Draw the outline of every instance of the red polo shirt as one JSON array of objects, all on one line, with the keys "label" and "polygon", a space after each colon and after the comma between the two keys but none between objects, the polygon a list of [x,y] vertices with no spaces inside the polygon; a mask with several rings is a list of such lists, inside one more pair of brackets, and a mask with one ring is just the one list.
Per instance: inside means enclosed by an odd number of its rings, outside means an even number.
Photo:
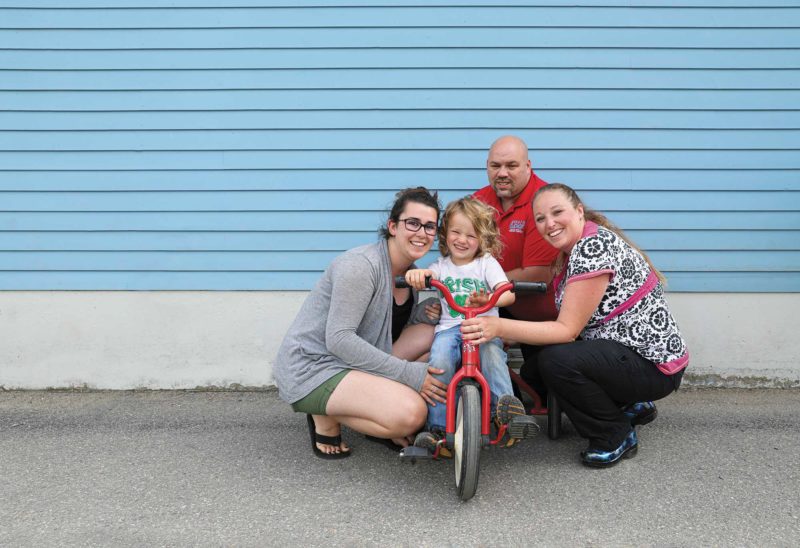
[{"label": "red polo shirt", "polygon": [[547,183],[531,172],[531,177],[526,187],[508,210],[503,211],[501,203],[494,190],[490,185],[481,189],[474,194],[475,198],[495,208],[498,213],[496,220],[504,245],[502,256],[497,258],[505,271],[532,266],[539,266],[550,265],[556,257],[558,251],[543,240],[535,226],[531,202],[536,191]]},{"label": "red polo shirt", "polygon": [[[508,210],[503,211],[501,203],[491,185],[484,187],[474,194],[475,198],[497,209],[496,220],[504,246],[502,254],[498,259],[504,271],[533,266],[546,266],[552,264],[559,251],[544,241],[536,228],[531,204],[535,191],[547,184],[531,170],[531,177],[526,187]],[[545,296],[517,296],[516,302],[508,309],[517,319],[538,320],[553,319],[557,316],[551,287]]]}]

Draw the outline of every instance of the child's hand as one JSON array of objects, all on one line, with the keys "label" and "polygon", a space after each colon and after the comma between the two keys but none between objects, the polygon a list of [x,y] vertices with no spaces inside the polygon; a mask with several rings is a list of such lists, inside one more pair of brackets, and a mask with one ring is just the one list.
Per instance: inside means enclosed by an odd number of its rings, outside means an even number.
[{"label": "child's hand", "polygon": [[429,276],[433,277],[433,272],[428,269],[413,269],[407,271],[405,275],[406,282],[412,287],[418,290],[426,289],[425,278]]},{"label": "child's hand", "polygon": [[465,306],[470,307],[479,307],[484,305],[489,302],[491,297],[491,293],[482,288],[480,291],[475,291],[469,295],[465,303]]}]

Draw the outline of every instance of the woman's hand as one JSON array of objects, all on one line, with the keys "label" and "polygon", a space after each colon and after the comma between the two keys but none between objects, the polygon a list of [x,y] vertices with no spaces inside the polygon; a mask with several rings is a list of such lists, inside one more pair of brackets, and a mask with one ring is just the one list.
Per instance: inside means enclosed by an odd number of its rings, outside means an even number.
[{"label": "woman's hand", "polygon": [[438,322],[441,316],[442,310],[441,305],[438,301],[434,303],[426,305],[424,309],[426,315],[429,320]]},{"label": "woman's hand", "polygon": [[439,375],[445,372],[444,370],[432,367],[429,366],[427,375],[420,390],[420,394],[425,401],[432,406],[436,406],[436,402],[446,403],[446,397],[447,385],[433,377],[432,375]]},{"label": "woman's hand", "polygon": [[475,318],[469,319],[462,322],[461,329],[462,339],[478,344],[486,343],[496,337],[502,337],[500,330],[501,323],[499,318],[494,316],[480,316]]},{"label": "woman's hand", "polygon": [[428,276],[433,277],[434,273],[428,269],[414,269],[406,271],[405,279],[408,284],[415,289],[421,290],[426,288],[425,279]]}]

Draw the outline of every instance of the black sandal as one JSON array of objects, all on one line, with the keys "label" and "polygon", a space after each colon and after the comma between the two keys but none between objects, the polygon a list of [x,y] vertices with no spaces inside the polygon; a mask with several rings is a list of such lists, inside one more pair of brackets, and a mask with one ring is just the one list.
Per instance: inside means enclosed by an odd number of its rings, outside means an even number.
[{"label": "black sandal", "polygon": [[[307,414],[307,419],[312,446],[315,455],[320,458],[328,460],[335,460],[345,458],[351,455],[350,448],[346,451],[341,450],[341,435],[333,436],[327,436],[316,433],[315,424],[312,415]],[[340,447],[340,453],[325,453],[317,447],[316,443],[338,446]]]}]

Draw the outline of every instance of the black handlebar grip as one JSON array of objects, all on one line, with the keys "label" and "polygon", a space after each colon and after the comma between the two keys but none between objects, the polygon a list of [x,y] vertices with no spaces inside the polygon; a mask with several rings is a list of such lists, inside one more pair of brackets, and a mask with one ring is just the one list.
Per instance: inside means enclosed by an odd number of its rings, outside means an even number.
[{"label": "black handlebar grip", "polygon": [[[410,287],[406,281],[404,276],[395,276],[394,281],[395,287],[400,288],[406,288]],[[432,276],[426,276],[425,280],[426,284],[426,288],[431,289],[431,283]]]},{"label": "black handlebar grip", "polygon": [[514,288],[514,292],[518,294],[531,293],[547,293],[547,284],[543,282],[535,282],[513,281]]}]

